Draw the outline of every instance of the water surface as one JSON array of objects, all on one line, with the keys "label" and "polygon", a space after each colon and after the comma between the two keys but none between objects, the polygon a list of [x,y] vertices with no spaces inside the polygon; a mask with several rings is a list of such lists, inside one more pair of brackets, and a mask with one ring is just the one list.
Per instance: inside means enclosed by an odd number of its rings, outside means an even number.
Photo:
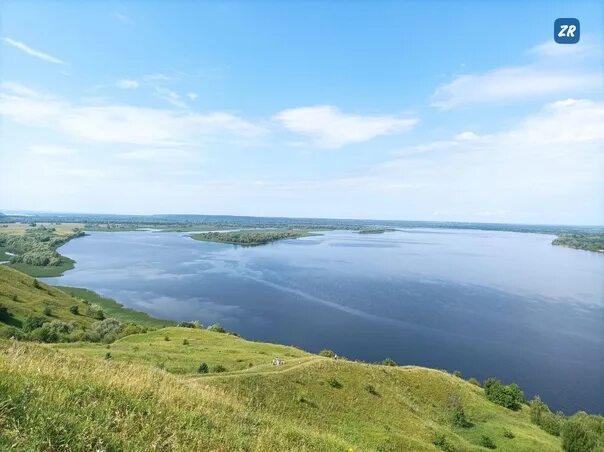
[{"label": "water surface", "polygon": [[326,347],[350,358],[377,362],[389,356],[400,364],[414,364],[459,371],[466,377],[486,378],[494,375],[506,382],[517,381],[530,397],[538,392],[554,409],[604,413],[604,276],[604,255],[552,246],[550,235],[470,230],[413,229],[376,235],[339,231],[251,248],[192,240],[184,234],[148,232],[98,233],[68,242],[59,252],[77,261],[76,268],[59,278],[48,278],[51,283],[88,288],[157,317],[179,320],[198,319],[206,325],[217,322],[247,338],[296,345],[315,353]]}]

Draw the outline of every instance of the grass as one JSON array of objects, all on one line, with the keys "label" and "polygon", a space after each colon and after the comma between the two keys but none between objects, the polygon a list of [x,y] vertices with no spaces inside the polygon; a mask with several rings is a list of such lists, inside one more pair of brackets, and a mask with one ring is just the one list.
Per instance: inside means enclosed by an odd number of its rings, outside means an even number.
[{"label": "grass", "polygon": [[[196,329],[171,327],[120,339],[109,347],[82,343],[49,345],[0,341],[0,415],[4,428],[0,433],[0,445],[16,445],[16,450],[94,450],[102,446],[107,450],[352,450],[436,450],[432,443],[436,435],[442,435],[455,450],[480,450],[481,436],[488,435],[502,451],[560,451],[560,441],[531,424],[527,406],[516,413],[487,401],[482,389],[448,373],[419,367],[391,367],[336,360],[307,353],[291,347],[247,341],[231,335]],[[457,394],[474,426],[468,429],[456,428],[450,422],[450,397]],[[201,361],[226,367],[228,372],[199,375],[195,371]],[[275,355],[287,360],[283,366],[275,367],[270,363]],[[514,432],[514,439],[506,438],[506,431]]]},{"label": "grass", "polygon": [[34,277],[40,278],[49,277],[57,277],[63,275],[64,272],[73,269],[75,266],[75,261],[69,258],[62,256],[60,265],[54,265],[40,266],[21,263],[6,264],[10,267]]},{"label": "grass", "polygon": [[[71,306],[77,305],[80,312],[85,312],[86,305],[81,301],[55,287],[38,282],[33,278],[7,266],[0,265],[0,304],[8,310],[10,317],[0,322],[0,330],[2,327],[2,323],[19,328],[27,316],[43,317],[50,321],[58,319],[68,322],[73,322],[83,327],[89,327],[95,320],[83,315],[72,314],[69,310]],[[44,315],[45,307],[51,307],[52,316]]]},{"label": "grass", "polygon": [[267,244],[276,241],[286,239],[294,239],[317,234],[301,229],[255,229],[253,230],[245,230],[221,232],[206,232],[190,235],[193,239],[201,241],[208,241],[248,246],[257,246]]},{"label": "grass", "polygon": [[56,286],[57,288],[79,300],[85,300],[102,308],[107,317],[114,317],[126,323],[136,323],[148,328],[159,328],[176,324],[175,322],[167,320],[159,319],[152,317],[145,313],[128,308],[114,300],[109,298],[103,297],[96,293],[87,289],[60,286]]},{"label": "grass", "polygon": [[[175,324],[174,322],[152,318],[146,314],[134,311],[110,299],[102,297],[91,291],[84,289],[60,288],[42,283],[27,275],[4,265],[0,265],[0,305],[6,308],[10,314],[9,318],[0,319],[0,331],[6,325],[21,328],[23,322],[27,316],[42,317],[48,321],[57,320],[72,322],[84,328],[91,326],[97,320],[85,315],[88,306],[84,300],[103,309],[106,316],[116,318],[126,323],[133,322],[149,328],[157,328]],[[74,314],[69,310],[73,306],[78,306],[79,314]],[[44,314],[45,307],[50,307],[52,315],[48,316]]]}]

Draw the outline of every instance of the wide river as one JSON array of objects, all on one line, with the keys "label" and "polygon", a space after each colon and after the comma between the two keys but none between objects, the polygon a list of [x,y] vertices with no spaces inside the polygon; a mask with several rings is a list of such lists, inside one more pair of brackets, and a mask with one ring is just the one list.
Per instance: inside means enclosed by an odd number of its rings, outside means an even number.
[{"label": "wide river", "polygon": [[85,287],[157,317],[179,320],[199,319],[205,326],[217,322],[249,339],[296,345],[315,353],[327,347],[346,357],[375,362],[388,357],[399,363],[462,371],[464,377],[485,378],[495,376],[506,382],[518,382],[529,396],[539,394],[553,408],[571,412],[581,409],[604,414],[604,255],[552,246],[552,235],[467,230],[413,229],[376,235],[337,231],[295,240],[288,240],[252,248],[193,240],[184,234],[148,232],[96,233],[66,243],[59,252],[77,261],[76,267],[61,277],[46,279],[53,284]]}]

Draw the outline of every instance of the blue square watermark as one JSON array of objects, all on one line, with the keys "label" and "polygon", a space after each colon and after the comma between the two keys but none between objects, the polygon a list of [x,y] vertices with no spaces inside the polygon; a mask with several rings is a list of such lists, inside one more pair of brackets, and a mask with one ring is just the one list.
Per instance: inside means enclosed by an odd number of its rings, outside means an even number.
[{"label": "blue square watermark", "polygon": [[574,18],[557,18],[554,23],[554,39],[556,43],[563,44],[574,44],[579,42],[580,38],[580,23],[578,19]]}]

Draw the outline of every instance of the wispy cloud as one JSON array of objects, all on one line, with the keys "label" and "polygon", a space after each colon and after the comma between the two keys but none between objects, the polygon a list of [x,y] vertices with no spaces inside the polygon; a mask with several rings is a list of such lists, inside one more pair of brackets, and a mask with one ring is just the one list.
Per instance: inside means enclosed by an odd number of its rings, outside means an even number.
[{"label": "wispy cloud", "polygon": [[147,146],[178,146],[202,143],[206,140],[219,138],[224,141],[255,137],[263,133],[263,128],[232,114],[223,112],[212,112],[204,114],[187,111],[179,111],[139,107],[119,104],[76,104],[47,96],[43,96],[31,91],[27,92],[17,84],[18,90],[12,89],[10,84],[0,94],[0,115],[18,123],[60,132],[69,137],[96,142],[131,144]]},{"label": "wispy cloud", "polygon": [[39,59],[45,61],[55,64],[65,64],[65,62],[47,53],[32,48],[24,43],[7,37],[3,37],[2,39],[5,43],[22,51],[27,54]]},{"label": "wispy cloud", "polygon": [[382,135],[406,132],[418,123],[418,119],[414,118],[387,115],[379,116],[365,116],[342,113],[337,107],[326,105],[328,106],[318,106],[287,109],[275,115],[275,119],[288,130],[308,137],[316,146],[328,148],[338,148],[349,144],[367,141]]},{"label": "wispy cloud", "polygon": [[[544,43],[530,49],[527,54],[534,57],[535,61],[527,65],[503,67],[482,73],[459,75],[450,82],[439,87],[433,95],[432,105],[445,110],[469,104],[501,104],[522,100],[581,93],[603,87],[601,74],[579,67],[578,63],[591,47],[571,46],[562,46],[549,43]],[[561,56],[565,60],[560,62]]]},{"label": "wispy cloud", "polygon": [[40,156],[64,156],[77,154],[78,150],[62,146],[50,145],[34,145],[30,147],[30,148],[33,153]]},{"label": "wispy cloud", "polygon": [[135,80],[131,79],[121,79],[116,82],[116,86],[119,88],[124,89],[135,89],[139,87],[139,82]]}]

